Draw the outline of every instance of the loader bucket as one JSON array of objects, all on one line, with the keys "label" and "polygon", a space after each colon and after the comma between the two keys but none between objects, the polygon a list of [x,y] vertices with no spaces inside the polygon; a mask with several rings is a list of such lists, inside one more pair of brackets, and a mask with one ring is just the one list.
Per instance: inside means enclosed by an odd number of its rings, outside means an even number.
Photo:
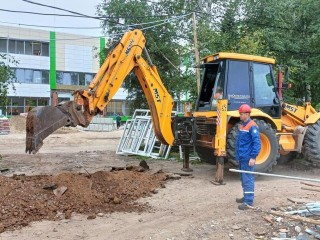
[{"label": "loader bucket", "polygon": [[36,154],[43,144],[43,140],[48,136],[58,129],[64,126],[70,122],[69,115],[61,111],[58,107],[46,106],[44,107],[38,107],[33,109],[28,113],[26,123],[26,153],[31,153]]}]

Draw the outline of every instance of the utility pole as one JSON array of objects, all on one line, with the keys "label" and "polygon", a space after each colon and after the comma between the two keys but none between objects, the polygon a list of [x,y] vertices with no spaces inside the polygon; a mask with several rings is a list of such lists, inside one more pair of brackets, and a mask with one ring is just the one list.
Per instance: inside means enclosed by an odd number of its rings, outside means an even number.
[{"label": "utility pole", "polygon": [[193,27],[194,43],[195,56],[196,62],[196,75],[197,85],[198,95],[200,92],[200,71],[199,67],[200,63],[199,56],[198,47],[197,38],[196,25],[196,21],[195,12],[193,12]]}]

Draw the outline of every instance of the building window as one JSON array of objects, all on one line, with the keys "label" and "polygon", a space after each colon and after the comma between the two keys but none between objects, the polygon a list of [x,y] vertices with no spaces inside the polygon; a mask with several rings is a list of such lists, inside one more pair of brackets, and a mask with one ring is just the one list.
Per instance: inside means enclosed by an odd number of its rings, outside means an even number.
[{"label": "building window", "polygon": [[22,83],[24,82],[24,69],[16,69],[15,73],[16,77],[16,81]]},{"label": "building window", "polygon": [[57,84],[61,84],[62,86],[63,82],[63,72],[56,72],[56,82]]},{"label": "building window", "polygon": [[24,82],[27,83],[32,83],[33,81],[33,70],[31,69],[25,69],[24,74]]},{"label": "building window", "polygon": [[85,73],[79,73],[79,85],[83,85],[81,86],[85,85]]},{"label": "building window", "polygon": [[79,85],[78,77],[78,73],[71,73],[71,85]]},{"label": "building window", "polygon": [[107,116],[111,116],[117,114],[117,113],[121,115],[123,115],[123,106],[124,102],[122,101],[111,101],[108,103],[107,110]]},{"label": "building window", "polygon": [[34,70],[33,73],[33,83],[41,84],[42,82],[41,71],[37,70]]},{"label": "building window", "polygon": [[9,53],[16,53],[16,41],[14,40],[9,40],[9,49],[8,47]]},{"label": "building window", "polygon": [[9,103],[6,107],[7,111],[6,109],[8,115],[18,115],[21,113],[30,111],[33,108],[39,106],[45,106],[49,105],[49,98],[45,98],[23,97],[12,97],[10,98],[9,99]]},{"label": "building window", "polygon": [[44,84],[49,84],[49,72],[48,70],[44,70],[26,69],[22,69],[19,68],[15,69],[15,74],[16,76],[15,81],[21,83],[25,83]]},{"label": "building window", "polygon": [[0,52],[7,53],[7,39],[0,38]]},{"label": "building window", "polygon": [[56,78],[56,80],[57,84],[64,85],[77,85],[75,86],[81,85],[79,86],[89,85],[91,82],[93,78],[93,74],[91,73],[87,73],[71,72],[67,72],[57,71]]},{"label": "building window", "polygon": [[39,56],[49,56],[49,43],[47,42],[30,41],[26,40],[18,40],[10,39],[0,38],[0,52],[18,54],[34,55]]},{"label": "building window", "polygon": [[41,50],[42,54],[40,55],[45,56],[49,56],[49,43],[44,43],[43,41],[42,46],[42,52]]},{"label": "building window", "polygon": [[64,72],[63,75],[63,81],[62,79],[63,85],[71,85],[71,74],[67,72]]},{"label": "building window", "polygon": [[86,86],[90,85],[90,84],[93,79],[93,74],[85,74],[85,84]]},{"label": "building window", "polygon": [[19,54],[25,54],[24,45],[24,41],[21,41],[17,40],[17,49],[16,53]]},{"label": "building window", "polygon": [[34,42],[32,43],[33,49],[33,55],[40,56],[41,56],[41,43],[39,42]]},{"label": "building window", "polygon": [[38,101],[38,106],[45,106],[49,105],[49,99],[45,98],[39,98]]},{"label": "building window", "polygon": [[28,55],[32,55],[32,43],[29,41],[25,41],[25,54]]},{"label": "building window", "polygon": [[42,84],[49,84],[49,71],[45,70],[42,70]]}]

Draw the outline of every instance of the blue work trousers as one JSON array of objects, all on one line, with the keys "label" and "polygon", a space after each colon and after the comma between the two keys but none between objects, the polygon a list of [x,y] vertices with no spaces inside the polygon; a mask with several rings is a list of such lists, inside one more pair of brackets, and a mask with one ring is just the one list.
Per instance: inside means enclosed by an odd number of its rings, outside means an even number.
[{"label": "blue work trousers", "polygon": [[[243,173],[242,172],[240,176],[243,190],[244,198],[244,203],[248,205],[253,206],[254,198],[254,181],[255,179],[253,174]],[[239,162],[239,166],[240,170],[242,170],[254,172],[254,166],[249,166],[249,160],[247,161],[241,161]]]}]

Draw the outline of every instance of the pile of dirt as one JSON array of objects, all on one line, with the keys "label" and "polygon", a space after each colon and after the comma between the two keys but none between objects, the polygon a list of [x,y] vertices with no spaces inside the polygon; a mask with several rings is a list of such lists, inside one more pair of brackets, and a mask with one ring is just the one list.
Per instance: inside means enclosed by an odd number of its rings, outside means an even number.
[{"label": "pile of dirt", "polygon": [[66,134],[72,132],[79,132],[80,130],[78,128],[74,127],[63,127],[59,129],[54,132],[54,134]]},{"label": "pile of dirt", "polygon": [[[10,132],[13,133],[25,133],[26,131],[26,117],[22,116],[13,116],[9,119],[10,125]],[[54,132],[54,134],[65,134],[71,132],[79,132],[79,129],[72,127],[63,127]]]},{"label": "pile of dirt", "polygon": [[13,133],[25,133],[26,131],[26,117],[21,116],[17,115],[19,116],[13,116],[9,119],[10,125],[10,132]]},{"label": "pile of dirt", "polygon": [[[145,210],[147,206],[134,202],[139,198],[150,195],[157,192],[157,188],[163,185],[167,175],[163,173],[150,174],[145,172],[140,172],[123,170],[121,171],[110,172],[100,171],[92,174],[76,173],[64,173],[54,176],[42,175],[32,176],[18,175],[11,177],[0,176],[0,232],[11,230],[28,225],[31,221],[48,220],[57,220],[65,218],[70,218],[72,212],[84,214],[88,215],[88,219],[95,218],[97,214],[108,213],[119,211],[128,212]],[[67,191],[58,193],[56,193],[63,188]]]}]

